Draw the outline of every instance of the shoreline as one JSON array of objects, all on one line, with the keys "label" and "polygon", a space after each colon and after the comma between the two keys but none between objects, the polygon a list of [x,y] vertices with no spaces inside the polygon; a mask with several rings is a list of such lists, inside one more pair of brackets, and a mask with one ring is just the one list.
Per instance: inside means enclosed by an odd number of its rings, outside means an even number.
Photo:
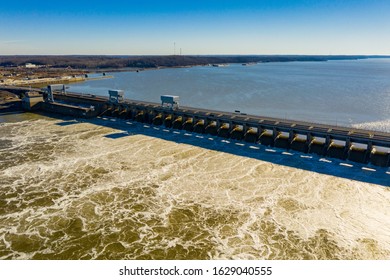
[{"label": "shoreline", "polygon": [[[72,66],[72,61],[70,61],[68,66],[58,67],[54,67],[51,65],[36,65],[31,69],[17,64],[6,66],[2,62],[6,57],[12,61],[12,56],[0,56],[0,85],[5,86],[30,86],[35,88],[42,87],[52,84],[69,84],[87,81],[108,78],[112,78],[112,75],[104,77],[106,73],[123,72],[136,72],[175,68],[185,68],[215,66],[217,67],[239,64],[246,66],[263,63],[269,63],[280,62],[284,63],[291,62],[324,62],[334,60],[353,60],[374,59],[378,58],[385,59],[390,59],[390,56],[301,56],[297,55],[295,56],[149,56],[137,57],[139,66],[130,66],[120,67],[114,66],[101,68],[92,66],[84,68]],[[36,56],[22,56],[23,61],[28,61],[29,58],[37,60]],[[84,77],[93,74],[99,74],[102,73],[103,77]],[[81,56],[82,59],[88,61],[89,56]],[[144,64],[150,59],[153,63],[149,64]],[[102,60],[113,57],[107,56]],[[171,63],[166,63],[165,58]],[[54,60],[57,57],[49,57]],[[45,60],[45,55],[41,59]]]},{"label": "shoreline", "polygon": [[29,80],[23,80],[23,78],[20,80],[13,80],[12,82],[8,82],[0,83],[0,86],[22,86],[36,88],[41,88],[51,84],[73,84],[82,82],[87,81],[113,78],[112,74],[107,76],[95,77],[81,77],[83,76],[75,77],[69,77],[65,76],[60,78],[41,78]]}]

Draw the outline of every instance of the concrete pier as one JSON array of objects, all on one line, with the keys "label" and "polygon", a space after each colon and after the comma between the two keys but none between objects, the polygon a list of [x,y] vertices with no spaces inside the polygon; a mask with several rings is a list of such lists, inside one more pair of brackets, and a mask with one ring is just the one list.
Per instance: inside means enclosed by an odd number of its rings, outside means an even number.
[{"label": "concrete pier", "polygon": [[193,132],[201,134],[205,133],[205,120],[203,120],[199,119],[201,120],[196,120],[194,127]]},{"label": "concrete pier", "polygon": [[256,128],[249,127],[244,134],[244,140],[247,142],[252,143],[256,143],[258,140],[259,135],[258,133],[258,129]]},{"label": "concrete pier", "polygon": [[311,136],[306,135],[294,134],[290,134],[292,135],[292,139],[290,144],[290,148],[293,150],[299,151],[300,152],[307,153],[308,151],[308,141],[307,139]]}]

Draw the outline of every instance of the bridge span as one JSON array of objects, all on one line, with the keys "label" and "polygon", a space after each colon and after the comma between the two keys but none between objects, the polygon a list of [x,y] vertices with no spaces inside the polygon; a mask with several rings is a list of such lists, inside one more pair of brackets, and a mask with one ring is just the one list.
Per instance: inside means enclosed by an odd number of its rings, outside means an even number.
[{"label": "bridge span", "polygon": [[168,106],[158,103],[125,99],[122,91],[110,91],[110,97],[99,96],[90,94],[69,93],[64,90],[60,92],[50,92],[50,98],[44,97],[48,93],[43,93],[42,101],[38,102],[37,109],[83,117],[112,116],[117,118],[130,119],[140,122],[198,133],[211,135],[238,140],[307,153],[314,153],[322,156],[386,167],[390,166],[390,133],[330,125],[245,114],[238,111],[234,112],[229,112],[180,106]]}]

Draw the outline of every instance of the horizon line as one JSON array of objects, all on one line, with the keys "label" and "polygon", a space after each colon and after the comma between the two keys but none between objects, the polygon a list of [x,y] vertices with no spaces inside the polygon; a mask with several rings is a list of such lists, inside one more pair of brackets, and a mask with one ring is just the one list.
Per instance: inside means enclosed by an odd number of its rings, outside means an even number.
[{"label": "horizon line", "polygon": [[135,57],[150,56],[169,56],[173,57],[188,56],[325,56],[329,57],[336,56],[343,56],[352,57],[356,56],[371,57],[390,57],[390,54],[180,54],[123,54],[0,54],[0,57],[13,56],[126,56],[131,57],[131,56]]}]

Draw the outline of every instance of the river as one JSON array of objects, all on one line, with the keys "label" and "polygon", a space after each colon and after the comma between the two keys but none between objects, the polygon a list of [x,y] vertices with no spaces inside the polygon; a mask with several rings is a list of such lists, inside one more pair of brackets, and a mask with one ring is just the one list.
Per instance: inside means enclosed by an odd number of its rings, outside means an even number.
[{"label": "river", "polygon": [[[110,118],[86,120],[23,113],[0,116],[0,259],[390,259],[390,169],[350,163],[219,138]],[[383,128],[387,132],[390,82],[384,80],[383,69],[390,69],[386,61],[375,61],[377,77],[368,78],[359,69],[351,70],[356,63],[369,69],[369,61],[338,61],[330,63],[341,67],[347,76],[354,76],[354,80],[381,80],[372,87],[363,82],[353,86],[341,76],[339,88],[361,89],[348,97],[342,96],[341,91],[333,90],[333,97],[341,96],[337,102],[329,97],[327,105],[320,93],[328,92],[337,76],[332,69],[327,70],[333,82],[309,83],[317,86],[317,95],[298,98],[297,104],[290,95],[293,85],[299,86],[307,73],[316,73],[319,62],[307,63],[264,64],[251,66],[233,65],[229,67],[200,67],[124,73],[114,73],[115,78],[72,85],[70,89],[105,94],[107,88],[125,89],[128,98],[157,101],[160,94],[177,94],[181,96],[182,104],[226,110],[238,109],[250,113],[277,116],[276,108],[293,118],[307,118],[314,121],[333,121],[374,129]],[[285,74],[279,76],[281,93],[270,89],[270,82],[262,79],[268,72],[261,67],[269,69],[281,67]],[[235,70],[248,81],[247,93],[234,79]],[[319,105],[310,111],[302,111],[298,106],[311,107],[306,102],[314,102]],[[233,82],[228,85],[220,84],[222,75]],[[341,104],[349,100],[350,107],[341,110]],[[254,90],[258,84],[264,84],[260,89]],[[326,114],[325,108],[335,108]],[[186,84],[179,83],[187,76]],[[259,68],[263,74],[257,75]],[[235,90],[240,90],[235,98]]]},{"label": "river", "polygon": [[369,127],[379,130],[390,131],[390,59],[366,59],[319,62],[301,62],[261,63],[249,66],[243,66],[239,64],[232,64],[228,67],[219,67],[203,66],[188,68],[169,68],[165,69],[135,72],[124,72],[110,73],[114,78],[95,81],[88,81],[70,86],[69,91],[106,95],[108,89],[121,89],[125,91],[126,98],[156,102],[160,102],[160,95],[166,94],[179,95],[181,105],[201,108],[214,109],[232,112],[238,110],[245,113],[273,117],[308,121],[335,125]]}]

